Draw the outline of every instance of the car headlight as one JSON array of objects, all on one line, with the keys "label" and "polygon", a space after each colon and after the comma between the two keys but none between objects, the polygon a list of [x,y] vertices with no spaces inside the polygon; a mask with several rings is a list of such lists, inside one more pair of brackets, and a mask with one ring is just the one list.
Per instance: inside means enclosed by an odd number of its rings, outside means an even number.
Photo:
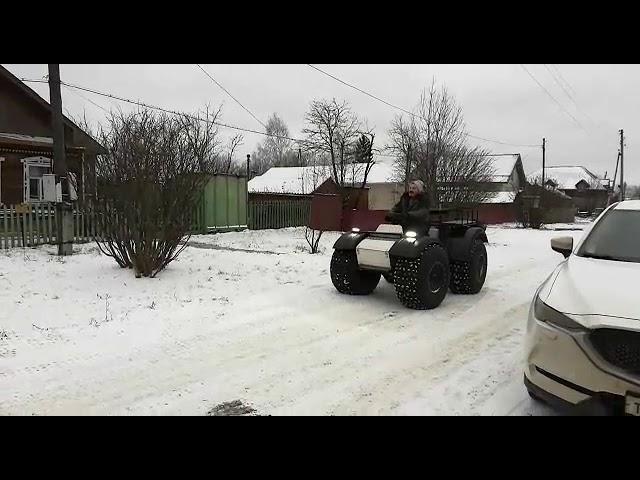
[{"label": "car headlight", "polygon": [[559,327],[571,331],[582,331],[586,329],[585,327],[574,321],[565,315],[545,304],[537,295],[534,306],[534,315],[539,320]]}]

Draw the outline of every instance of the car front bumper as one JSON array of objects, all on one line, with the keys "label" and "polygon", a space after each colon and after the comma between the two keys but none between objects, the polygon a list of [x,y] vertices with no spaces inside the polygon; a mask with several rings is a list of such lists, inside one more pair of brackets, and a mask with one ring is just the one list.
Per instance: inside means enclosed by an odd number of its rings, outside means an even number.
[{"label": "car front bumper", "polygon": [[627,393],[640,394],[640,378],[636,378],[603,361],[587,340],[588,331],[575,333],[536,319],[532,308],[529,314],[525,344],[525,385],[532,394],[564,412],[580,414],[624,414]]}]

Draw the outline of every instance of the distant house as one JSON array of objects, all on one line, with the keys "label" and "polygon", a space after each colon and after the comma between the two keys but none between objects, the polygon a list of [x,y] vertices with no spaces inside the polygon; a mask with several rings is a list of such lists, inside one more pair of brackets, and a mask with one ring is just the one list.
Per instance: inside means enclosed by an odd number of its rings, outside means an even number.
[{"label": "distant house", "polygon": [[[551,166],[545,168],[545,187],[556,189],[572,198],[576,207],[579,211],[593,212],[596,208],[602,208],[606,207],[608,200],[610,191],[609,180],[601,178],[593,173],[585,167],[581,166]],[[529,182],[533,184],[540,184],[542,179],[542,168],[529,175]]]},{"label": "distant house", "polygon": [[490,182],[481,183],[482,190],[494,192],[516,192],[523,188],[526,182],[526,178],[520,154],[501,154],[497,155],[492,155],[487,158],[491,161],[492,173]]},{"label": "distant house", "polygon": [[526,183],[526,178],[520,154],[504,154],[489,156],[493,170],[490,181],[480,184],[480,189],[488,193],[485,200],[479,207],[479,217],[482,222],[488,224],[515,222],[517,217],[515,203],[516,196],[524,187]]},{"label": "distant house", "polygon": [[[248,185],[250,199],[257,200],[291,199],[309,196],[316,193],[330,194],[337,193],[338,189],[332,178],[331,167],[273,167],[262,175],[251,180]],[[493,171],[489,181],[481,184],[480,188],[488,193],[486,201],[479,208],[480,219],[486,223],[516,222],[515,199],[517,194],[525,186],[526,178],[519,153],[509,155],[495,155],[491,157]],[[404,193],[404,181],[399,181],[393,165],[388,162],[378,162],[373,165],[368,175],[366,186],[367,191],[366,202],[361,202],[358,212],[349,210],[342,215],[354,215],[353,222],[358,222],[375,227],[383,220],[386,213],[391,209]],[[356,165],[351,172],[346,172],[346,182],[358,187],[362,184],[364,170],[363,165]]]},{"label": "distant house", "polygon": [[250,196],[257,199],[275,199],[279,197],[285,197],[306,196],[316,193],[334,193],[335,189],[331,180],[331,174],[328,167],[272,167],[264,173],[251,179],[248,183],[248,191]]},{"label": "distant house", "polygon": [[[38,203],[43,201],[43,175],[53,173],[53,147],[50,104],[6,69],[0,65],[0,204],[9,205],[24,203]],[[105,152],[104,148],[70,120],[64,116],[64,133],[67,164],[69,172],[75,175],[78,198],[85,198],[94,194],[94,189],[87,186],[95,176],[95,164],[97,155]]]},{"label": "distant house", "polygon": [[[328,166],[310,166],[308,167],[273,167],[263,174],[250,180],[248,186],[250,198],[257,200],[262,200],[292,198],[311,195],[316,193],[333,194],[338,193],[338,188],[332,177],[332,168]],[[367,176],[366,188],[367,192],[367,207],[372,210],[388,210],[397,202],[404,190],[403,183],[394,181],[393,166],[387,163],[375,163],[371,168]],[[350,166],[345,175],[345,183],[358,189],[362,184],[365,167],[363,163]]]}]

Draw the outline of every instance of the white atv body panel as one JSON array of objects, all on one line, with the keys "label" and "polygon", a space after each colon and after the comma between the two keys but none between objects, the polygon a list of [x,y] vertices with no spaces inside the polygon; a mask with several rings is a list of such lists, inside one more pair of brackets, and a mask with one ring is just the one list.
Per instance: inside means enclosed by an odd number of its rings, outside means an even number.
[{"label": "white atv body panel", "polygon": [[356,252],[358,263],[361,268],[373,268],[378,269],[391,270],[389,251],[396,242],[395,240],[379,239],[374,239],[366,238],[357,245]]},{"label": "white atv body panel", "polygon": [[[369,268],[391,270],[389,254],[390,249],[396,242],[396,240],[390,239],[374,239],[368,238],[359,243],[356,249],[358,263],[361,268]],[[389,233],[402,235],[403,231],[400,225],[381,224],[375,231],[379,233]]]},{"label": "white atv body panel", "polygon": [[388,224],[380,224],[376,230],[376,232],[381,233],[389,233],[402,234],[403,232],[402,226],[398,225]]}]

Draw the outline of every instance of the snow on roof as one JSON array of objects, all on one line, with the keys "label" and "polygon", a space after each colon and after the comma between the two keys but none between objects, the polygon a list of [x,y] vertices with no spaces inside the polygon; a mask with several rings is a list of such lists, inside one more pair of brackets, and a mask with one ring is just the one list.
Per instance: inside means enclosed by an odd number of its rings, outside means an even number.
[{"label": "snow on roof", "polygon": [[[372,184],[395,183],[395,174],[393,165],[389,163],[379,162],[372,165],[367,178],[367,184]],[[350,184],[353,180],[357,183],[362,183],[364,172],[364,164],[356,164],[355,175],[348,173],[347,180]]]},{"label": "snow on roof", "polygon": [[248,181],[248,191],[252,193],[272,193],[295,194],[310,194],[331,176],[329,167],[319,166],[321,167],[273,167],[263,174]]},{"label": "snow on roof", "polygon": [[[332,169],[328,166],[311,166],[309,167],[272,167],[262,175],[256,177],[249,181],[248,188],[250,193],[308,194],[310,194],[331,177]],[[367,177],[367,184],[394,183],[394,170],[392,164],[384,163],[375,163],[371,168]],[[348,184],[354,183],[358,184],[362,182],[365,168],[365,164],[356,164],[347,170],[345,179]]]},{"label": "snow on roof", "polygon": [[500,191],[498,192],[491,192],[490,196],[482,203],[491,204],[495,204],[514,203],[517,193],[513,191]]},{"label": "snow on roof", "polygon": [[[556,185],[558,189],[565,190],[569,190],[576,189],[576,185],[583,180],[589,184],[593,189],[604,189],[601,179],[583,166],[551,166],[545,168],[545,181],[552,180]],[[529,181],[532,183],[540,183],[542,172],[542,168],[529,175]]]},{"label": "snow on roof", "polygon": [[0,133],[0,139],[5,140],[10,140],[28,143],[31,144],[38,143],[50,145],[53,144],[53,139],[50,137],[43,137],[26,135],[22,134],[8,133]]},{"label": "snow on roof", "polygon": [[520,158],[519,154],[511,154],[507,155],[492,155],[488,157],[492,162],[492,165],[494,170],[492,176],[492,182],[507,182],[513,171],[516,165],[517,160]]}]

